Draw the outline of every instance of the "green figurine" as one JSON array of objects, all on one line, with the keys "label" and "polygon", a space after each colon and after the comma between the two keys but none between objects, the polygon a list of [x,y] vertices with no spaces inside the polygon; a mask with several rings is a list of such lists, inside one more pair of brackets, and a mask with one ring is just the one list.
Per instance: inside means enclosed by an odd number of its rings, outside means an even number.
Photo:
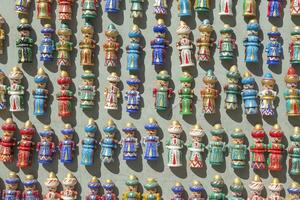
[{"label": "green figurine", "polygon": [[239,85],[241,78],[241,76],[238,70],[236,65],[234,65],[230,67],[229,71],[226,75],[228,82],[224,87],[224,90],[226,94],[225,101],[225,109],[228,110],[236,110],[238,107],[238,97],[240,94],[241,90],[241,86]]},{"label": "green figurine", "polygon": [[243,195],[244,187],[242,182],[241,182],[240,178],[235,178],[233,182],[230,186],[230,190],[232,191],[232,196],[228,198],[230,199],[228,200],[246,200],[242,197]]},{"label": "green figurine", "polygon": [[166,70],[163,70],[159,72],[159,73],[156,77],[157,81],[157,85],[153,90],[153,95],[155,98],[155,107],[157,111],[166,111],[168,108],[170,100],[173,94],[173,89],[169,87],[170,76]]},{"label": "green figurine", "polygon": [[220,175],[215,175],[213,181],[210,182],[210,184],[212,187],[212,192],[209,194],[208,199],[209,200],[225,200],[226,198],[226,196],[224,192],[223,193],[223,188],[225,185],[224,181]]},{"label": "green figurine", "polygon": [[233,29],[227,24],[225,24],[223,29],[220,30],[221,38],[218,43],[219,55],[220,60],[233,60],[234,58],[234,51],[237,47],[235,41],[235,40],[233,37]]},{"label": "green figurine", "polygon": [[148,177],[147,182],[144,186],[144,187],[146,191],[144,192],[142,200],[161,200],[160,194],[158,193],[157,189],[158,185],[157,181],[153,178],[149,178]]},{"label": "green figurine", "polygon": [[129,177],[127,181],[126,182],[127,187],[128,187],[127,191],[123,193],[122,198],[122,200],[140,200],[141,198],[141,193],[139,192],[138,191],[139,180],[138,179],[135,175],[129,175]]},{"label": "green figurine", "polygon": [[245,144],[245,135],[242,130],[243,129],[238,128],[237,127],[231,135],[232,139],[232,144],[231,144],[229,149],[231,156],[231,165],[233,169],[237,169],[244,168],[246,165],[246,161],[247,147]]},{"label": "green figurine", "polygon": [[94,84],[94,79],[96,78],[95,74],[93,74],[91,70],[86,70],[85,69],[84,74],[81,75],[82,81],[83,83],[79,86],[78,91],[79,91],[78,93],[80,101],[80,108],[85,109],[93,108],[95,103],[96,89],[95,85]]},{"label": "green figurine", "polygon": [[208,147],[209,159],[209,163],[213,166],[218,166],[223,165],[225,160],[224,156],[225,156],[224,154],[226,150],[226,146],[225,142],[222,141],[223,137],[223,136],[225,133],[225,132],[221,124],[218,124],[214,125],[213,129],[211,132],[212,136],[212,140],[209,144]]},{"label": "green figurine", "polygon": [[182,76],[181,75],[180,80],[182,87],[179,91],[178,93],[180,97],[180,114],[183,115],[191,115],[192,113],[192,105],[193,101],[194,93],[193,89],[191,88],[193,79],[192,75],[187,72],[184,72]]}]

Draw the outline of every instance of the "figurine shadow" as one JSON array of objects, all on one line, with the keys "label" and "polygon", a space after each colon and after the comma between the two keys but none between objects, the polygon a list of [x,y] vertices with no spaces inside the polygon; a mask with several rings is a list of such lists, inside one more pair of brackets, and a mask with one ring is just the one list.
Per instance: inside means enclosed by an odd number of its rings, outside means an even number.
[{"label": "figurine shadow", "polygon": [[[9,111],[9,107],[5,108],[7,109],[1,111],[0,114],[0,118],[3,118],[1,119],[6,120],[7,118],[11,118],[12,116],[11,112]],[[6,106],[8,106],[7,104]]]},{"label": "figurine shadow", "polygon": [[147,29],[147,16],[146,11],[147,11],[149,6],[149,2],[148,0],[144,0],[143,4],[142,2],[143,15],[142,17],[134,18],[133,19],[133,23],[137,25],[142,29]]},{"label": "figurine shadow", "polygon": [[299,175],[293,175],[289,173],[290,178],[294,181],[296,182],[300,182],[300,178]]},{"label": "figurine shadow", "polygon": [[122,25],[124,22],[124,10],[126,10],[126,5],[125,1],[120,1],[120,10],[118,12],[114,13],[107,13],[108,18],[114,23],[118,25]]},{"label": "figurine shadow", "polygon": [[232,16],[228,15],[221,15],[220,18],[223,22],[225,24],[227,24],[231,26],[231,27],[235,27],[236,25],[236,10],[237,0],[233,0],[232,3],[232,11],[233,15]]},{"label": "figurine shadow", "polygon": [[[191,12],[191,16],[182,16],[180,17],[180,21],[182,21],[186,22],[186,23],[191,29],[192,30],[196,29],[197,28],[197,24],[195,20],[195,12]],[[192,37],[189,38],[193,41],[194,41],[194,38]],[[192,31],[191,34],[189,35],[192,35]]]},{"label": "figurine shadow", "polygon": [[[266,179],[269,177],[269,172],[267,168],[265,169],[253,169],[254,173],[260,176],[261,178]],[[266,155],[265,158],[267,158]]]},{"label": "figurine shadow", "polygon": [[297,26],[300,26],[300,16],[291,16],[291,19],[293,23]]},{"label": "figurine shadow", "polygon": [[288,120],[291,125],[294,126],[300,126],[300,116],[288,116]]},{"label": "figurine shadow", "polygon": [[247,115],[246,116],[247,119],[249,123],[251,123],[252,126],[255,126],[257,124],[262,124],[262,118],[260,113],[259,110],[257,114]]},{"label": "figurine shadow", "polygon": [[233,120],[237,122],[242,122],[243,118],[242,99],[241,101],[240,97],[238,97],[237,105],[238,105],[236,110],[227,110],[226,108],[226,112],[229,117]]},{"label": "figurine shadow", "polygon": [[287,2],[288,1],[284,0],[282,1],[281,2],[281,16],[277,17],[268,17],[269,22],[274,25],[278,27],[282,27],[283,25],[284,13],[285,15],[284,10],[287,4]]},{"label": "figurine shadow", "polygon": [[[186,146],[184,146],[182,150],[182,166],[178,167],[170,167],[170,169],[175,176],[179,178],[186,178],[187,176],[186,156],[185,157],[187,150]],[[184,133],[183,135],[185,135]]]},{"label": "figurine shadow", "polygon": [[4,54],[0,55],[0,63],[3,64],[7,64],[8,56],[8,51],[7,53],[8,48],[10,45],[10,38],[9,34],[10,30],[9,26],[6,22],[3,24],[3,28],[5,33],[5,38],[3,44],[3,53]]}]

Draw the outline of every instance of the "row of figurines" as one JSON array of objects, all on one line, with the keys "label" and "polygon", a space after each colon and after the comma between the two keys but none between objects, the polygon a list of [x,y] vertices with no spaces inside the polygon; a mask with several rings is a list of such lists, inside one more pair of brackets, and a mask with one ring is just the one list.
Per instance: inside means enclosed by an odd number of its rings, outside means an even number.
[{"label": "row of figurines", "polygon": [[[232,139],[231,144],[227,146],[224,140],[225,135],[225,131],[220,124],[216,124],[211,131],[212,136],[207,147],[202,139],[205,135],[204,130],[198,125],[193,126],[188,134],[191,136],[191,141],[188,145],[189,155],[188,161],[191,168],[202,168],[205,162],[203,154],[207,150],[209,163],[213,166],[221,166],[225,164],[225,156],[228,148],[230,153],[232,169],[242,169],[246,167],[248,162],[247,157],[248,150],[247,143],[247,138],[241,129],[237,128],[231,134]],[[286,148],[282,141],[284,134],[279,125],[277,124],[270,130],[269,134],[272,140],[268,145],[263,142],[266,134],[260,123],[253,128],[251,135],[255,141],[250,147],[252,168],[259,170],[281,171],[284,165],[283,157]],[[112,120],[109,120],[103,130],[105,134],[100,143],[101,149],[101,158],[104,163],[108,163],[113,162],[115,148],[116,150],[120,144],[123,155],[123,160],[137,160],[140,146],[140,142],[137,137],[137,129],[132,123],[128,123],[122,130],[125,135],[119,142],[116,138],[115,134],[117,130],[116,126]],[[37,143],[38,162],[42,164],[47,164],[51,163],[56,152],[60,151],[60,161],[63,163],[72,163],[74,158],[74,153],[76,149],[76,143],[73,138],[76,131],[67,123],[62,131],[63,138],[57,147],[53,140],[54,132],[50,126],[45,126],[43,131],[40,131],[41,141]],[[183,131],[182,125],[177,121],[173,121],[168,128],[170,136],[166,142],[166,146],[168,158],[168,167],[181,167],[183,164],[183,157],[184,141],[180,138]],[[32,154],[35,144],[32,139],[36,132],[35,128],[30,121],[27,121],[24,126],[20,129],[21,139],[18,143],[17,167],[24,168],[31,166],[32,162]],[[146,135],[141,142],[145,148],[144,151],[144,159],[148,161],[157,160],[160,156],[159,147],[161,143],[159,136],[157,136],[159,129],[158,123],[151,117],[148,123],[144,126],[146,130]],[[3,134],[0,141],[0,160],[4,162],[12,162],[14,157],[14,146],[17,144],[14,135],[17,129],[16,125],[11,118],[8,118],[2,126]],[[95,150],[98,146],[98,141],[94,138],[97,131],[97,127],[93,119],[90,119],[84,129],[87,135],[82,139],[81,164],[88,166],[93,165]],[[290,175],[300,175],[300,128],[295,126],[294,134],[290,136],[292,142],[288,152],[290,156]],[[268,159],[264,158],[268,152]]]},{"label": "row of figurines", "polygon": [[[185,192],[184,186],[179,182],[175,182],[174,186],[171,188],[173,195],[169,200],[206,200],[225,200],[227,195],[224,189],[226,185],[223,179],[220,175],[215,175],[210,183],[212,190],[205,198],[205,189],[200,181],[193,181],[189,187],[190,193],[189,198],[184,194]],[[22,193],[19,189],[20,179],[15,172],[10,172],[8,178],[5,178],[6,188],[3,192],[3,200],[38,200],[41,195],[36,186],[38,182],[33,175],[26,175],[25,180],[21,182],[24,186],[24,190]],[[48,177],[44,183],[48,191],[43,194],[43,200],[76,200],[78,193],[76,190],[76,185],[78,181],[72,173],[68,173],[62,181],[63,190],[59,192],[58,188],[60,182],[55,173],[50,172]],[[123,192],[120,199],[125,200],[161,200],[162,198],[159,189],[159,185],[155,178],[148,178],[144,186],[145,192],[140,191],[140,180],[134,175],[129,175],[129,176],[125,183],[127,187],[126,191]],[[84,199],[89,200],[114,200],[118,199],[117,195],[114,190],[116,186],[112,180],[107,178],[102,185],[95,175],[88,183],[89,192]],[[281,194],[284,190],[283,184],[276,178],[274,178],[268,187],[270,192],[266,199],[271,200],[298,200],[300,197],[300,184],[293,181],[287,189],[288,194],[286,199]],[[255,175],[249,184],[250,193],[247,200],[264,200],[262,193],[265,187],[261,178],[257,175]],[[245,195],[245,186],[239,178],[235,178],[230,186],[231,194],[228,200],[246,200]],[[104,194],[100,194],[100,190],[101,186],[104,190]]]}]

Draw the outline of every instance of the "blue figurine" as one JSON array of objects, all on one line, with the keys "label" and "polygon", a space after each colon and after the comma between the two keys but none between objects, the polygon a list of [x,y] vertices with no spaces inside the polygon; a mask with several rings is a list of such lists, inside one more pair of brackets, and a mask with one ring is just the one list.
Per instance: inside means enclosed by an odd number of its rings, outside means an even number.
[{"label": "blue figurine", "polygon": [[178,6],[179,13],[178,16],[181,17],[191,16],[192,15],[191,6],[191,0],[178,0],[179,5]]},{"label": "blue figurine", "polygon": [[275,26],[273,26],[270,32],[267,33],[270,41],[267,44],[265,51],[267,54],[267,64],[272,65],[276,65],[280,63],[280,59],[283,52],[282,46],[280,42],[278,41],[281,35],[279,31],[278,33],[278,28]]},{"label": "blue figurine", "polygon": [[65,124],[65,126],[63,130],[61,130],[61,132],[64,136],[62,142],[61,140],[59,144],[60,156],[60,161],[65,164],[68,164],[73,162],[74,154],[76,148],[76,144],[73,140],[73,136],[75,133],[75,131],[70,124]]},{"label": "blue figurine", "polygon": [[142,47],[139,42],[142,36],[141,32],[138,26],[136,25],[134,25],[132,29],[132,31],[130,31],[128,35],[129,37],[130,42],[128,46],[126,47],[127,55],[127,70],[130,72],[134,72],[138,70],[139,70],[139,60],[140,54],[142,50]]},{"label": "blue figurine", "polygon": [[97,130],[97,127],[95,123],[94,119],[90,118],[87,125],[86,125],[84,129],[86,133],[86,137],[82,140],[82,151],[81,156],[82,154],[81,163],[82,165],[89,166],[93,165],[94,161],[94,154],[96,146],[96,142],[97,142],[95,138],[95,134]]},{"label": "blue figurine", "polygon": [[167,28],[165,24],[163,19],[158,19],[157,26],[156,24],[153,28],[153,30],[155,34],[155,39],[151,41],[151,48],[153,49],[152,56],[152,64],[155,65],[161,65],[161,66],[165,65],[166,61],[167,51],[167,49],[169,45],[169,41],[165,39]]},{"label": "blue figurine", "polygon": [[127,123],[125,128],[122,129],[125,134],[125,136],[120,142],[120,143],[122,146],[123,156],[123,160],[136,160],[137,158],[137,149],[138,149],[140,145],[139,146],[138,140],[135,136],[135,134],[137,131],[136,127],[131,123]]},{"label": "blue figurine", "polygon": [[41,54],[40,57],[40,61],[49,62],[47,61],[52,61],[54,57],[53,58],[53,54],[55,50],[55,43],[53,39],[51,38],[53,33],[55,32],[53,28],[52,28],[50,24],[45,24],[41,32],[44,36],[39,47],[39,50]]},{"label": "blue figurine", "polygon": [[241,93],[244,104],[245,112],[246,115],[256,114],[258,113],[258,109],[257,98],[258,92],[255,88],[255,80],[253,76],[252,76],[250,72],[245,72],[244,74],[241,82],[243,86],[243,89]]},{"label": "blue figurine", "polygon": [[144,125],[145,130],[146,129],[147,134],[148,135],[143,138],[142,143],[145,147],[144,159],[147,160],[151,161],[152,160],[157,160],[159,156],[159,154],[158,149],[160,144],[160,140],[158,136],[157,135],[158,129],[159,131],[159,126],[154,118],[149,118],[148,123]]},{"label": "blue figurine", "polygon": [[34,99],[34,109],[33,114],[36,116],[40,116],[45,114],[46,112],[47,101],[48,95],[48,90],[46,89],[46,85],[48,81],[48,78],[45,72],[42,68],[39,68],[37,74],[34,79],[35,84],[36,82],[37,88],[32,92]]},{"label": "blue figurine", "polygon": [[44,130],[40,132],[39,131],[40,138],[41,136],[41,141],[37,143],[37,147],[36,149],[38,153],[38,162],[42,164],[47,164],[52,163],[53,157],[56,150],[55,143],[53,142],[53,138],[54,132],[50,126],[49,125],[45,125],[47,126],[44,126]]},{"label": "blue figurine", "polygon": [[258,36],[258,33],[260,29],[260,27],[258,23],[255,19],[251,19],[247,26],[247,32],[248,34],[247,38],[244,39],[245,53],[245,62],[248,63],[257,63],[258,61],[258,54],[259,48],[261,44],[261,41]]},{"label": "blue figurine", "polygon": [[126,91],[125,98],[125,99],[127,102],[126,111],[129,113],[135,113],[139,112],[140,106],[140,101],[141,97],[139,91],[138,92],[139,85],[141,82],[136,75],[131,75],[129,79],[127,81],[128,87],[128,91]]},{"label": "blue figurine", "polygon": [[116,126],[111,118],[107,122],[106,126],[102,129],[105,133],[105,137],[102,139],[101,144],[102,149],[101,150],[101,159],[102,159],[104,163],[109,163],[113,161],[113,155],[114,151],[117,147],[118,141],[114,139],[115,133],[117,129],[116,130]]},{"label": "blue figurine", "polygon": [[110,13],[116,13],[120,11],[120,5],[119,7],[120,1],[118,0],[104,0],[106,1],[105,4],[105,12]]}]

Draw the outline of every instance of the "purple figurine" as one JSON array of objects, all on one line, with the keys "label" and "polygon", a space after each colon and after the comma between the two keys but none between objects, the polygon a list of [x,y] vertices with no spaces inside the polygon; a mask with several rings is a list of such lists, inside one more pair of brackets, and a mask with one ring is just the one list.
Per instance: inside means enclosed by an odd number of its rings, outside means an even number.
[{"label": "purple figurine", "polygon": [[114,188],[115,186],[112,180],[108,179],[107,179],[103,185],[103,187],[105,192],[106,193],[102,195],[101,200],[117,200],[117,197],[115,193],[114,192]]},{"label": "purple figurine", "polygon": [[267,33],[270,41],[267,44],[265,51],[267,54],[267,64],[272,65],[276,65],[280,63],[280,59],[282,55],[283,51],[281,43],[278,41],[281,35],[279,31],[278,33],[278,28],[275,26],[273,26],[270,32]]},{"label": "purple figurine", "polygon": [[267,17],[281,17],[282,13],[282,1],[284,0],[268,0],[268,4]]},{"label": "purple figurine", "polygon": [[183,200],[185,199],[183,195],[184,191],[184,188],[180,182],[176,182],[174,186],[171,188],[174,194],[172,198],[170,199],[173,200]]},{"label": "purple figurine", "polygon": [[60,154],[60,161],[65,164],[68,164],[73,162],[74,154],[74,152],[76,148],[76,144],[73,140],[73,136],[75,133],[75,131],[70,124],[65,124],[65,126],[63,130],[61,132],[64,136],[62,142],[61,140],[59,144]]},{"label": "purple figurine", "polygon": [[39,68],[37,74],[34,78],[34,82],[36,83],[37,88],[34,90],[32,92],[34,99],[34,110],[33,114],[36,116],[41,116],[45,114],[46,113],[47,101],[49,91],[46,88],[48,80],[48,78],[43,68]]},{"label": "purple figurine", "polygon": [[55,143],[53,142],[53,138],[54,132],[50,126],[49,125],[45,125],[43,131],[39,132],[39,134],[41,137],[41,141],[37,143],[37,149],[36,149],[38,153],[38,162],[41,164],[48,164],[52,162],[54,153],[55,153]]},{"label": "purple figurine", "polygon": [[141,97],[139,91],[138,92],[139,85],[141,82],[139,78],[138,80],[138,77],[134,75],[131,75],[129,79],[127,81],[128,86],[128,90],[127,90],[125,95],[125,99],[127,102],[126,111],[129,113],[135,113],[139,112],[140,106],[140,101]]},{"label": "purple figurine", "polygon": [[41,31],[41,32],[44,36],[39,46],[39,50],[41,55],[40,56],[40,61],[48,62],[53,60],[53,54],[55,50],[55,43],[53,39],[51,37],[55,32],[53,28],[52,28],[50,24],[45,24]]},{"label": "purple figurine", "polygon": [[123,154],[123,160],[136,160],[137,158],[137,148],[139,148],[139,145],[138,140],[135,136],[135,134],[137,131],[136,127],[131,123],[127,123],[125,128],[122,129],[125,134],[125,136],[120,142],[121,146],[122,144]]},{"label": "purple figurine", "polygon": [[89,194],[86,196],[86,200],[101,200],[101,195],[99,194],[99,190],[101,187],[101,185],[98,179],[96,178],[98,177],[93,176],[91,180],[89,181],[88,186],[88,187],[90,190]]},{"label": "purple figurine", "polygon": [[20,180],[16,173],[14,172],[10,172],[8,176],[5,180],[6,185],[6,189],[4,191],[3,189],[2,198],[4,200],[21,200],[21,191],[19,190],[18,189],[20,181]]},{"label": "purple figurine", "polygon": [[158,148],[160,144],[160,140],[158,136],[157,135],[158,129],[159,131],[159,126],[157,122],[154,118],[149,118],[148,121],[148,123],[144,125],[145,130],[146,128],[147,136],[143,137],[142,143],[145,147],[144,159],[149,161],[153,160],[157,160],[159,156]]}]

